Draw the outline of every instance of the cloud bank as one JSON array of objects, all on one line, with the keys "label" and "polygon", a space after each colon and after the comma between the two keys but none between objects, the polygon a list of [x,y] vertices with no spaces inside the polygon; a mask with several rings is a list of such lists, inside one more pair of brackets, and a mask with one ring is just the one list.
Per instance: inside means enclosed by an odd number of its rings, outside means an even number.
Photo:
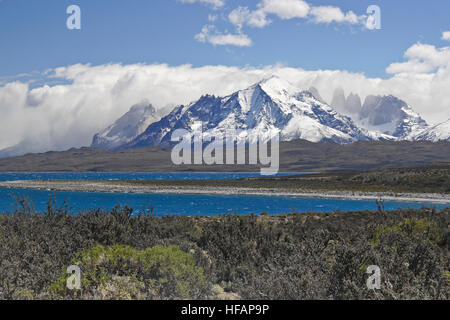
[{"label": "cloud bank", "polygon": [[442,122],[450,117],[450,96],[447,91],[450,86],[450,47],[439,48],[427,44],[417,43],[409,48],[404,55],[405,61],[391,64],[386,70],[392,76],[387,79],[369,78],[362,74],[338,70],[323,70],[311,71],[278,65],[259,68],[243,68],[223,66],[194,67],[190,65],[172,66],[164,64],[135,64],[131,65],[111,64],[96,66],[78,64],[54,69],[42,74],[51,83],[57,79],[67,83],[52,86],[46,85],[31,89],[29,84],[18,81],[8,82],[0,87],[0,150],[20,143],[20,152],[41,152],[51,150],[64,150],[73,147],[89,146],[93,135],[109,125],[126,112],[133,105],[147,99],[158,109],[188,103],[198,99],[203,94],[227,95],[274,75],[284,78],[301,89],[316,87],[324,98],[330,102],[335,88],[342,87],[348,94],[352,92],[358,94],[363,98],[369,94],[394,95],[406,101],[431,124]]}]

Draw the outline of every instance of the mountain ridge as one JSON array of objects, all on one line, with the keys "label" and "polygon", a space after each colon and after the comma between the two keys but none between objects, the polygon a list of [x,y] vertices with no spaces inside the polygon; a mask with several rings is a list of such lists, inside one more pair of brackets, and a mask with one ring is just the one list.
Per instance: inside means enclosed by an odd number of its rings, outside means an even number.
[{"label": "mountain ridge", "polygon": [[450,118],[446,121],[426,129],[414,136],[413,135],[413,140],[418,141],[429,141],[433,142],[450,141]]},{"label": "mountain ridge", "polygon": [[358,141],[393,141],[427,139],[432,139],[431,135],[419,135],[431,127],[407,103],[392,95],[380,96],[368,95],[363,103],[359,95],[352,92],[346,97],[343,88],[336,88],[331,105],[327,104],[315,87],[305,90],[301,90],[282,78],[276,76],[272,76],[249,87],[223,97],[206,94],[189,104],[176,107],[167,115],[158,121],[154,121],[139,135],[117,147],[114,150],[152,146],[174,146],[170,136],[176,129],[183,129],[193,133],[195,122],[202,122],[204,131],[208,131],[207,136],[223,135],[227,130],[246,130],[250,135],[262,137],[266,142],[274,133],[279,133],[281,142],[302,139],[314,142],[333,142],[344,145]]},{"label": "mountain ridge", "polygon": [[271,77],[247,88],[236,92],[225,97],[217,97],[209,95],[204,95],[198,100],[186,106],[180,106],[176,108],[167,116],[149,126],[145,132],[129,143],[125,144],[121,149],[158,145],[171,146],[170,134],[179,129],[184,129],[192,132],[194,123],[200,121],[204,124],[205,130],[210,130],[210,135],[217,135],[228,130],[246,130],[251,135],[267,138],[276,132],[280,133],[282,142],[298,139],[304,139],[312,142],[331,141],[341,144],[345,144],[361,140],[372,140],[372,136],[365,130],[360,130],[349,117],[341,115],[328,105],[318,100],[311,92],[298,89],[286,81],[277,77]]},{"label": "mountain ridge", "polygon": [[152,123],[160,119],[156,113],[154,106],[146,101],[132,106],[130,110],[108,127],[95,135],[93,138],[91,146],[94,148],[100,148],[108,150],[113,150],[131,141],[139,135]]}]

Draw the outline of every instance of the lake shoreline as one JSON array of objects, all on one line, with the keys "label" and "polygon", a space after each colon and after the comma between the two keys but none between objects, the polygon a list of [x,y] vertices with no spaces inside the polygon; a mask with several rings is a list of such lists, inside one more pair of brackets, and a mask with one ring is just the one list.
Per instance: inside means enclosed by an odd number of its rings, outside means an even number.
[{"label": "lake shoreline", "polygon": [[450,194],[428,193],[403,193],[381,192],[340,191],[320,190],[268,188],[228,187],[183,186],[159,185],[142,185],[112,181],[32,181],[16,181],[0,182],[0,188],[15,189],[28,189],[52,191],[70,191],[75,192],[98,193],[147,194],[183,194],[206,195],[228,195],[263,196],[286,197],[354,200],[376,200],[424,203],[450,204]]}]

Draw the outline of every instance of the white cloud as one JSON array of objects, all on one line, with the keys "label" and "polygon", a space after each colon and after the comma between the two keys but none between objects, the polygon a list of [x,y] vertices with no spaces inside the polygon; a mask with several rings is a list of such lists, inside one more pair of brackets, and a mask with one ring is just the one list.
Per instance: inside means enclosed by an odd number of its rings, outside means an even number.
[{"label": "white cloud", "polygon": [[200,96],[207,93],[223,96],[247,87],[271,75],[277,75],[289,81],[301,89],[307,89],[313,86],[317,88],[325,100],[330,101],[335,87],[343,87],[347,94],[351,92],[359,94],[363,99],[370,94],[392,94],[406,101],[428,121],[432,124],[450,118],[450,97],[447,92],[450,85],[450,60],[449,47],[439,48],[424,44],[415,44],[405,52],[405,62],[390,65],[387,70],[393,75],[388,79],[369,78],[362,74],[338,70],[327,70],[309,71],[277,65],[258,68],[243,68],[223,66],[193,67],[189,65],[173,66],[162,64],[149,65],[141,64],[126,65],[116,64],[93,66],[80,64],[55,69],[47,73],[46,77],[58,77],[68,84],[51,86],[45,85],[31,90],[29,85],[18,81],[10,82],[0,87],[0,148],[6,148],[24,140],[24,151],[36,151],[59,150],[89,145],[93,135],[113,122],[128,110],[133,105],[147,99],[159,109],[170,105],[175,106],[197,100]]},{"label": "white cloud", "polygon": [[264,0],[257,6],[266,13],[274,14],[282,19],[305,18],[308,14],[310,9],[310,5],[306,2],[302,0]]},{"label": "white cloud", "polygon": [[331,22],[340,23],[344,23],[357,24],[361,22],[361,17],[359,17],[352,11],[345,13],[339,8],[331,6],[320,6],[318,7],[313,7],[310,12],[312,19],[315,23],[333,23]]},{"label": "white cloud", "polygon": [[212,14],[208,15],[208,21],[211,22],[215,22],[218,18],[218,16],[216,15],[210,15]]},{"label": "white cloud", "polygon": [[218,32],[213,25],[207,25],[203,27],[201,32],[195,36],[195,39],[200,42],[204,43],[208,42],[214,45],[229,45],[243,47],[247,47],[252,45],[252,40],[246,35],[242,33],[232,34],[228,33],[224,34]]},{"label": "white cloud", "polygon": [[250,25],[249,26],[261,28],[266,26],[271,23],[266,14],[263,10],[259,9],[260,10],[251,11],[246,7],[238,7],[231,12],[228,17],[229,21],[233,24],[240,30],[244,24]]},{"label": "white cloud", "polygon": [[233,24],[241,28],[244,23],[246,23],[249,17],[250,11],[247,7],[239,7],[230,12],[230,13],[228,17],[229,21]]},{"label": "white cloud", "polygon": [[450,47],[437,48],[432,45],[417,43],[408,49],[405,53],[406,62],[398,63],[394,63],[389,66],[386,71],[390,74],[397,74],[402,73],[417,74],[434,72],[438,69],[448,67],[450,67]]},{"label": "white cloud", "polygon": [[24,128],[20,127],[21,119],[21,113],[17,112],[19,110],[24,110],[26,104],[28,89],[28,85],[20,82],[12,82],[0,87],[0,114],[2,115],[0,118],[0,149],[20,142],[21,136],[23,133]]},{"label": "white cloud", "polygon": [[[371,18],[364,15],[358,16],[353,11],[343,12],[339,7],[329,6],[319,6],[315,7],[303,0],[260,0],[254,11],[245,6],[240,6],[231,11],[228,15],[228,21],[236,27],[237,34],[222,34],[216,31],[214,26],[209,25],[203,28],[201,32],[195,36],[197,40],[204,43],[208,42],[217,45],[252,46],[252,40],[246,35],[242,33],[243,26],[247,26],[259,28],[264,28],[273,22],[268,15],[276,16],[280,19],[284,20],[297,19],[308,19],[313,22],[319,24],[341,23],[356,24],[360,24],[367,27],[371,26],[367,20]],[[208,21],[212,23],[217,20],[217,16],[208,16]],[[186,2],[198,2],[195,0],[179,0]],[[214,34],[210,33],[214,30]]]},{"label": "white cloud", "polygon": [[240,29],[245,25],[248,25],[252,27],[262,28],[269,25],[272,21],[266,17],[270,14],[278,16],[281,19],[305,18],[308,14],[310,10],[309,4],[301,0],[263,0],[257,5],[257,9],[252,11],[247,7],[238,7],[231,12],[228,17],[230,22]]},{"label": "white cloud", "polygon": [[442,40],[449,41],[450,41],[450,31],[445,31],[447,32],[443,32],[442,36]]},{"label": "white cloud", "polygon": [[178,0],[179,2],[184,3],[192,4],[195,3],[199,3],[203,4],[210,5],[215,9],[217,9],[224,6],[225,4],[224,0]]},{"label": "white cloud", "polygon": [[262,28],[268,25],[272,22],[267,16],[271,14],[275,15],[279,18],[284,20],[295,19],[308,19],[316,23],[340,23],[359,24],[366,25],[366,15],[357,16],[352,10],[345,13],[338,7],[330,6],[319,6],[315,7],[302,0],[262,0],[257,6],[256,10],[252,11],[247,7],[238,7],[231,12],[228,17],[229,21],[241,30],[244,25],[248,25],[254,27]]},{"label": "white cloud", "polygon": [[267,18],[266,12],[262,10],[257,10],[252,12],[251,12],[248,19],[248,25],[253,27],[262,28],[262,27],[266,26],[272,22],[271,20]]},{"label": "white cloud", "polygon": [[243,34],[216,34],[218,35],[213,35],[208,37],[208,40],[211,44],[216,45],[231,45],[236,46],[247,47],[252,45],[252,41],[247,35]]}]

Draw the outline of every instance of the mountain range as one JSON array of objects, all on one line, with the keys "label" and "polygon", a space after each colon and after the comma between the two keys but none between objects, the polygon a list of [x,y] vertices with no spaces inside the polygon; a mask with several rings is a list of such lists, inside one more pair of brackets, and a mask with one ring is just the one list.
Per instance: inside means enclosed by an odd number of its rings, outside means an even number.
[{"label": "mountain range", "polygon": [[[343,89],[339,88],[335,90],[331,105],[339,112],[352,118],[358,126],[367,130],[376,132],[391,136],[395,140],[404,140],[413,141],[417,140],[422,132],[429,129],[429,125],[405,102],[391,95],[385,96],[378,96],[370,95],[366,97],[364,104],[358,95],[351,93],[346,99]],[[450,139],[450,131],[446,133],[440,136],[446,140]]]},{"label": "mountain range", "polygon": [[366,96],[364,103],[357,94],[351,93],[346,97],[343,89],[336,88],[331,104],[327,104],[315,87],[302,91],[280,77],[272,77],[225,97],[218,97],[211,95],[204,95],[200,99],[189,104],[176,107],[167,116],[157,119],[153,106],[133,106],[131,110],[109,127],[96,135],[93,140],[92,147],[115,150],[152,146],[172,146],[171,137],[173,132],[178,129],[184,129],[192,132],[197,122],[203,122],[203,131],[207,130],[212,135],[230,130],[245,130],[250,134],[256,134],[267,139],[274,133],[279,132],[281,141],[302,139],[312,142],[332,142],[343,145],[359,141],[450,141],[450,120],[437,126],[430,126],[405,102],[394,96]]},{"label": "mountain range", "polygon": [[[252,135],[256,134],[267,139],[275,133],[279,133],[282,141],[291,141],[301,139],[313,142],[331,142],[344,145],[359,141],[427,141],[431,142],[450,141],[450,119],[442,123],[431,126],[405,102],[392,95],[383,96],[369,95],[364,100],[357,94],[351,93],[347,96],[342,88],[336,88],[330,104],[323,99],[318,90],[312,87],[307,90],[302,90],[294,86],[287,81],[278,77],[272,77],[224,97],[205,95],[190,104],[156,109],[147,100],[132,106],[130,110],[112,124],[95,135],[90,147],[112,151],[149,146],[172,146],[171,137],[173,132],[178,129],[193,131],[197,121],[203,122],[203,129],[212,135],[230,130],[245,130]],[[0,150],[0,158],[22,155],[26,153],[41,151],[39,141],[26,140],[6,149]]]},{"label": "mountain range", "polygon": [[175,108],[171,113],[159,121],[152,124],[132,141],[122,146],[122,148],[130,148],[159,145],[170,146],[172,133],[178,129],[184,129],[192,132],[197,122],[201,121],[203,125],[203,131],[207,131],[212,135],[224,133],[228,130],[245,130],[251,135],[258,135],[267,139],[275,132],[279,132],[282,141],[288,141],[302,139],[313,142],[330,141],[340,144],[345,144],[361,140],[372,140],[372,135],[368,132],[357,127],[350,118],[337,113],[334,109],[317,99],[311,92],[298,90],[286,81],[273,77],[225,97],[218,97],[207,95],[188,105]]}]

